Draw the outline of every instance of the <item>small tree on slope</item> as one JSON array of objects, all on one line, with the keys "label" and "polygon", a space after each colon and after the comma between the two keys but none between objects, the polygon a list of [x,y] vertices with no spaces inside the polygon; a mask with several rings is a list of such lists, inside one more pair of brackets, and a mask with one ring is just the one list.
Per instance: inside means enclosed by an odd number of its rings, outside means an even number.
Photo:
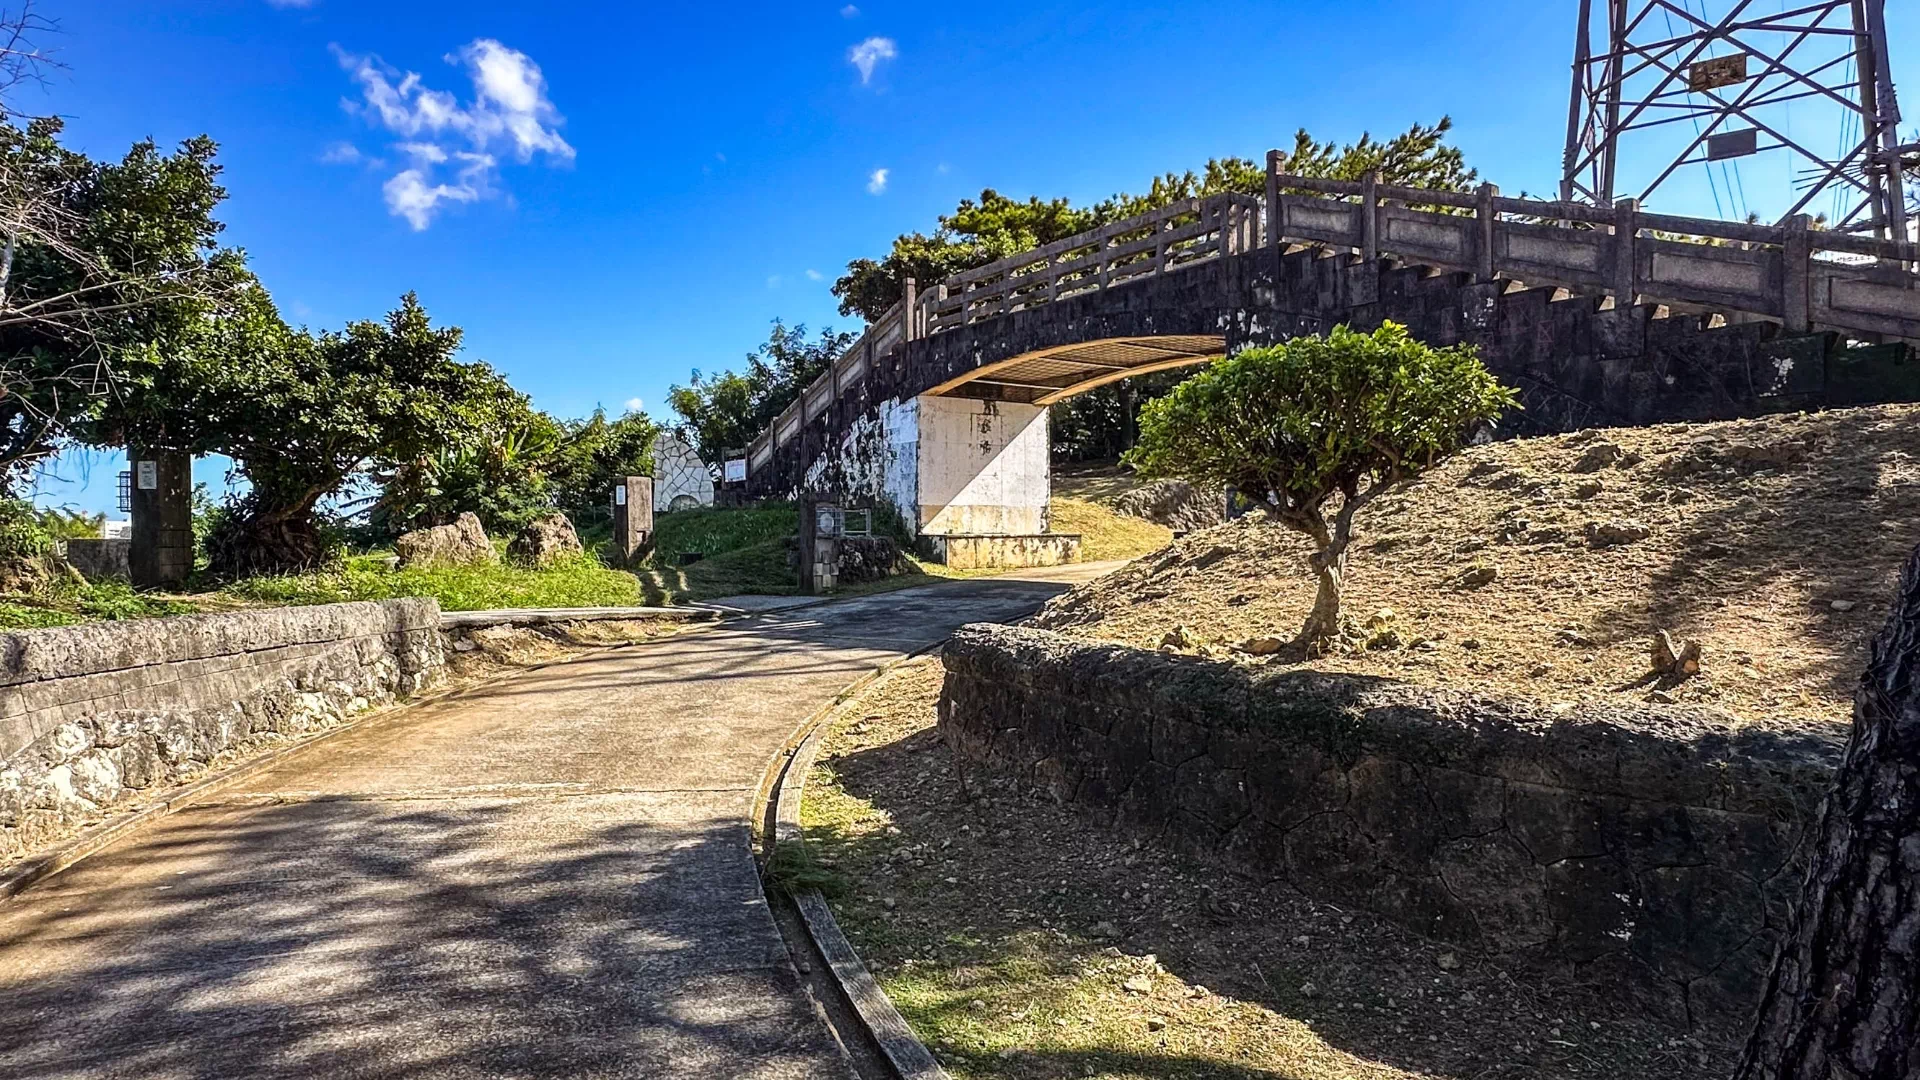
[{"label": "small tree on slope", "polygon": [[1873,644],[1870,661],[1855,699],[1854,721],[1845,757],[1820,811],[1805,886],[1764,995],[1756,1027],[1736,1075],[1739,1080],[1913,1080],[1920,1077],[1920,549],[1905,566],[1889,620]]},{"label": "small tree on slope", "polygon": [[1402,326],[1388,322],[1370,335],[1338,326],[1326,337],[1297,338],[1279,346],[1245,350],[1216,364],[1142,408],[1139,445],[1126,457],[1143,475],[1178,477],[1211,487],[1229,486],[1260,503],[1272,517],[1313,539],[1317,549],[1310,562],[1318,577],[1318,595],[1302,632],[1303,643],[1318,650],[1340,633],[1343,583],[1355,512],[1389,487],[1411,477],[1461,446],[1474,429],[1516,404],[1514,392],[1502,386],[1467,345],[1436,349],[1413,340]]}]

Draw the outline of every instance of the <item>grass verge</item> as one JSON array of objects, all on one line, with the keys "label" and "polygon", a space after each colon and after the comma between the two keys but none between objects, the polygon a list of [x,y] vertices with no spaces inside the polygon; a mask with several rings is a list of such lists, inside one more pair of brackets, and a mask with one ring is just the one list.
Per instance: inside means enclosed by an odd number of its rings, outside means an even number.
[{"label": "grass verge", "polygon": [[640,584],[633,574],[606,568],[590,554],[540,570],[504,563],[479,566],[387,569],[384,556],[372,555],[349,558],[339,569],[302,574],[245,579],[222,588],[220,597],[250,605],[301,605],[420,596],[436,598],[443,610],[454,611],[522,607],[589,607],[638,605],[643,602]]},{"label": "grass verge", "polygon": [[969,769],[963,779],[934,729],[942,668],[933,658],[903,666],[840,706],[806,791],[802,817],[813,864],[843,890],[833,906],[843,928],[903,1015],[959,1080],[1037,1080],[1042,1077],[1370,1080],[1419,1076],[1601,1078],[1627,1076],[1686,1080],[1727,1075],[1732,1051],[1726,1039],[1674,1031],[1641,1017],[1631,1004],[1540,975],[1515,972],[1429,942],[1367,915],[1254,884],[1121,834],[1014,783]]},{"label": "grass verge", "polygon": [[1173,535],[1170,529],[1138,517],[1118,513],[1098,503],[1075,498],[1055,497],[1049,503],[1049,523],[1053,532],[1076,533],[1082,537],[1081,560],[1088,562],[1135,558],[1164,548],[1172,541]]}]

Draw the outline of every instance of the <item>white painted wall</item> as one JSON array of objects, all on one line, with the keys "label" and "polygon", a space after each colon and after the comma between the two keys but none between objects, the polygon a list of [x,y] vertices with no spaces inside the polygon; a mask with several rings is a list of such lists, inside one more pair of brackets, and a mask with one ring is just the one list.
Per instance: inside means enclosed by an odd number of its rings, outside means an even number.
[{"label": "white painted wall", "polygon": [[918,397],[918,525],[921,533],[1018,535],[1046,533],[1050,477],[1047,408],[1039,406],[948,397]]}]

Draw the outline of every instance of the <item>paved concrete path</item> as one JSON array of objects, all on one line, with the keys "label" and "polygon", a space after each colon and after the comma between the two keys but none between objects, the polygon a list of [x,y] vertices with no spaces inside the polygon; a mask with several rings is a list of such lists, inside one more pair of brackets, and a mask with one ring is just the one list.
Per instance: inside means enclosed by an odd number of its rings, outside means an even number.
[{"label": "paved concrete path", "polygon": [[1091,576],[1098,566],[958,582],[769,614],[512,677],[476,693],[381,719],[146,830],[0,907],[0,1077],[253,1078],[659,1077],[732,1078],[846,1077],[846,1065],[803,996],[762,895],[751,859],[748,814],[761,771],[794,725],[876,664],[937,641],[963,622],[1016,618],[1062,587],[1043,580]]}]

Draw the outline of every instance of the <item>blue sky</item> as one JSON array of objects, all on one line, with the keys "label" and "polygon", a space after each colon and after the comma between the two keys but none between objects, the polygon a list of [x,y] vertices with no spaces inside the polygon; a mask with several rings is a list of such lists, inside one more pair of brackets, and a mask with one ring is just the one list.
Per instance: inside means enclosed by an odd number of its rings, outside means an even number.
[{"label": "blue sky", "polygon": [[[1223,154],[1260,155],[1304,125],[1323,139],[1385,134],[1450,113],[1469,162],[1509,193],[1555,189],[1564,132],[1574,4],[1493,0],[1476,4],[1155,2],[926,4],[889,1],[679,4],[417,0],[42,0],[69,71],[56,75],[43,106],[69,118],[71,142],[94,155],[116,155],[141,136],[167,143],[205,132],[220,142],[230,198],[219,214],[291,320],[322,328],[380,314],[414,289],[436,319],[466,328],[466,357],[489,360],[549,411],[571,416],[640,399],[658,416],[670,383],[730,365],[764,338],[770,319],[848,327],[827,287],[849,258],[883,253],[895,233],[920,228],[980,188],[1089,201]],[[41,501],[108,509],[117,458],[65,461]],[[1662,193],[1659,210],[1713,213],[1708,190],[1697,181]],[[1762,213],[1788,181],[1752,167],[1742,184]],[[1920,104],[1919,46],[1897,58],[1896,79]],[[1915,5],[1894,5],[1893,41],[1920,41]]]}]

